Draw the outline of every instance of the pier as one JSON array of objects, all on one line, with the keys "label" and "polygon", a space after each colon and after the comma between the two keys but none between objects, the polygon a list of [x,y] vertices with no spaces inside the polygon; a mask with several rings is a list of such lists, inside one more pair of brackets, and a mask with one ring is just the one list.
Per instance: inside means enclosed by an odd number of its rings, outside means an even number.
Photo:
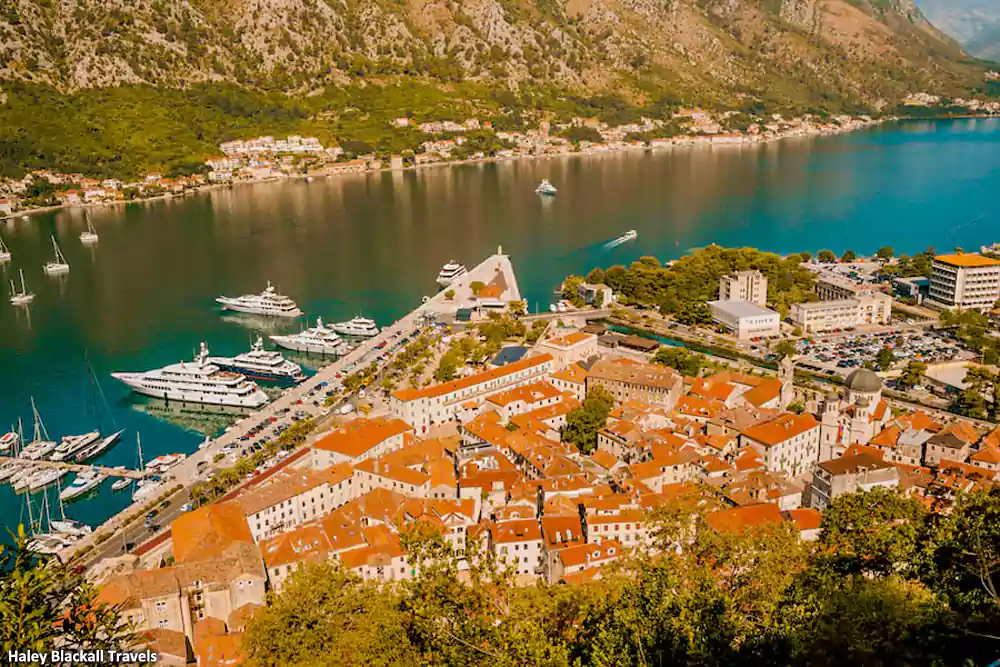
[{"label": "pier", "polygon": [[44,460],[34,460],[5,456],[0,456],[0,464],[12,461],[19,462],[25,466],[40,470],[47,468],[57,468],[77,472],[93,470],[110,477],[120,477],[134,479],[142,479],[148,475],[143,471],[127,469],[120,469],[84,464]]}]

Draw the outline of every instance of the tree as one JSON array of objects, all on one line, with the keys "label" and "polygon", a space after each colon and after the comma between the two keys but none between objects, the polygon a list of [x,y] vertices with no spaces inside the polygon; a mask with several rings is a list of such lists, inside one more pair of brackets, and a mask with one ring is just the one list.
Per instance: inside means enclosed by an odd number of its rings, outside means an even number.
[{"label": "tree", "polygon": [[56,558],[43,556],[35,552],[23,525],[19,525],[16,533],[11,533],[12,544],[3,546],[0,558],[0,647],[5,658],[10,651],[34,650],[46,653],[57,648],[79,647],[123,651],[133,645],[138,637],[125,619],[121,608],[98,602],[97,589],[83,577],[83,569],[64,563]]},{"label": "tree", "polygon": [[857,257],[856,253],[852,250],[848,249],[843,254],[839,260],[843,263],[847,263],[855,261]]},{"label": "tree", "polygon": [[448,289],[444,294],[445,298],[449,300],[453,300],[455,296],[455,291],[452,289]]},{"label": "tree", "polygon": [[596,386],[589,390],[582,404],[567,415],[565,425],[562,430],[562,440],[574,444],[583,454],[591,454],[596,448],[598,431],[606,427],[608,417],[614,404],[614,399],[608,391],[600,386]]},{"label": "tree", "polygon": [[821,263],[833,263],[837,261],[836,255],[832,251],[824,249],[820,251],[817,255],[817,260]]},{"label": "tree", "polygon": [[527,313],[527,308],[525,302],[521,299],[516,301],[509,301],[507,309],[508,313],[511,317],[518,318],[525,316]]},{"label": "tree", "polygon": [[605,282],[605,272],[600,268],[595,268],[586,274],[586,282],[590,284],[601,284]]},{"label": "tree", "polygon": [[783,339],[776,344],[773,349],[779,360],[782,360],[788,357],[796,355],[798,350],[796,344],[792,341],[787,339]]},{"label": "tree", "polygon": [[703,364],[701,355],[693,353],[682,347],[664,346],[657,351],[652,360],[655,363],[667,366],[678,370],[682,375],[690,377],[697,377],[700,373]]},{"label": "tree", "polygon": [[899,380],[899,384],[905,389],[910,389],[922,383],[924,375],[927,369],[927,364],[917,361],[910,361]]},{"label": "tree", "polygon": [[893,247],[889,246],[884,246],[877,251],[877,257],[884,260],[891,260],[894,256],[894,251]]},{"label": "tree", "polygon": [[805,408],[804,404],[800,401],[795,402],[790,404],[787,408],[788,411],[798,415],[805,413]]},{"label": "tree", "polygon": [[469,286],[471,291],[473,295],[478,297],[479,293],[484,289],[486,285],[481,281],[472,281]]},{"label": "tree", "polygon": [[584,304],[582,299],[579,295],[578,288],[585,282],[582,276],[569,275],[563,282],[561,290],[561,294],[562,298],[571,302],[578,307],[582,307]]},{"label": "tree", "polygon": [[876,357],[876,362],[879,369],[884,372],[890,370],[895,360],[895,355],[890,347],[886,346],[879,350]]}]

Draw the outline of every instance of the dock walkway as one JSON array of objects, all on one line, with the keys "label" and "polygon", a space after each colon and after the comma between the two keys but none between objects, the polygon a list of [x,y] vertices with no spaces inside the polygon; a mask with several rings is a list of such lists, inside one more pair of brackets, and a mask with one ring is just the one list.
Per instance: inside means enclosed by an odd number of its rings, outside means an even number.
[{"label": "dock walkway", "polygon": [[83,463],[58,462],[46,460],[33,460],[7,456],[0,456],[0,464],[12,461],[16,461],[28,466],[39,469],[46,468],[57,468],[66,469],[75,472],[80,472],[90,470],[96,470],[108,476],[123,477],[133,479],[143,479],[147,474],[142,471],[127,469],[120,469],[91,465]]}]

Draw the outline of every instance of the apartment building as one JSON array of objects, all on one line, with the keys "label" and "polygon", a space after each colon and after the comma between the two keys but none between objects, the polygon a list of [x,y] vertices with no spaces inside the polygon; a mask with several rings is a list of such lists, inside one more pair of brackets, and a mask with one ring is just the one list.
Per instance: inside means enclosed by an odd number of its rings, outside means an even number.
[{"label": "apartment building", "polygon": [[562,392],[551,384],[544,381],[537,381],[495,394],[486,399],[487,407],[496,411],[500,416],[503,422],[509,421],[514,416],[554,405],[561,402],[563,398]]},{"label": "apartment building", "polygon": [[867,491],[877,487],[896,488],[900,482],[897,468],[890,463],[881,460],[869,453],[863,452],[856,454],[846,455],[832,460],[820,462],[814,471],[810,496],[812,507],[823,512],[832,500],[842,495],[862,491]]},{"label": "apartment building", "polygon": [[448,382],[419,389],[407,389],[395,392],[390,396],[389,407],[393,415],[416,428],[420,432],[425,432],[430,425],[443,423],[454,419],[462,403],[496,394],[523,385],[528,384],[548,375],[554,370],[554,358],[548,353],[519,360],[504,366]]},{"label": "apartment building", "polygon": [[741,436],[741,445],[753,448],[764,460],[768,472],[781,472],[796,476],[808,471],[819,456],[821,424],[810,414],[796,415],[787,412],[770,421],[746,429]]},{"label": "apartment building", "polygon": [[488,527],[489,547],[500,561],[515,568],[516,574],[533,576],[539,573],[544,564],[544,552],[542,534],[538,521],[533,518],[495,522]]},{"label": "apartment building", "polygon": [[587,392],[594,386],[603,386],[619,402],[634,400],[652,404],[664,405],[668,408],[672,408],[681,396],[683,388],[683,379],[675,370],[664,366],[637,362],[629,359],[599,360],[589,371],[586,381]]},{"label": "apartment building", "polygon": [[762,307],[766,305],[768,280],[761,272],[754,270],[747,270],[734,273],[720,278],[719,289],[719,301],[744,301]]},{"label": "apartment building", "polygon": [[333,431],[312,445],[311,452],[311,464],[314,469],[325,469],[340,463],[348,463],[355,464],[368,459],[380,456],[403,447],[408,436],[413,434],[413,426],[399,419],[373,418],[375,419],[355,419]]},{"label": "apartment building", "polygon": [[281,532],[290,530],[308,521],[315,519],[352,500],[361,494],[353,479],[353,470],[349,464],[342,463],[324,470],[280,470],[264,484],[249,489],[233,500],[243,508],[254,541],[259,542]]},{"label": "apartment building", "polygon": [[991,310],[1000,297],[1000,261],[974,253],[959,253],[938,256],[933,259],[929,291],[929,305],[936,305],[940,307],[977,310],[981,312]]}]

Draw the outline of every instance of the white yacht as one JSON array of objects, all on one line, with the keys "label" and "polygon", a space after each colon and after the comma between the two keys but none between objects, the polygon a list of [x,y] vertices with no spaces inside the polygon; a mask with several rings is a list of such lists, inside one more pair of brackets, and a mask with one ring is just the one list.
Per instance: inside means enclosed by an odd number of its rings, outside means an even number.
[{"label": "white yacht", "polygon": [[317,322],[315,327],[307,329],[296,334],[286,335],[273,335],[269,338],[281,347],[300,352],[324,354],[337,354],[342,352],[343,341],[334,330],[325,326],[321,318],[317,318]]},{"label": "white yacht", "polygon": [[34,433],[33,440],[23,448],[19,455],[22,458],[30,460],[37,460],[45,458],[56,449],[58,445],[56,442],[50,441],[46,430],[32,398],[31,403],[33,412],[34,424]]},{"label": "white yacht", "polygon": [[52,242],[55,253],[54,261],[47,262],[43,268],[44,272],[49,275],[61,275],[70,272],[70,267],[66,260],[53,235]]},{"label": "white yacht", "polygon": [[456,280],[469,273],[465,266],[452,260],[444,265],[438,275],[436,282],[443,288],[448,287]]},{"label": "white yacht", "polygon": [[264,349],[262,338],[258,336],[249,351],[232,358],[226,357],[211,357],[208,361],[224,370],[242,373],[248,377],[259,380],[289,383],[298,383],[304,380],[305,376],[300,366],[284,358],[280,352]]},{"label": "white yacht", "polygon": [[73,482],[68,486],[61,490],[59,497],[61,501],[69,500],[85,494],[90,491],[98,487],[107,479],[107,475],[95,470],[89,470],[77,474]]},{"label": "white yacht", "polygon": [[67,459],[77,452],[95,442],[100,438],[100,431],[92,431],[81,435],[64,436],[61,443],[55,449],[49,457],[53,461],[62,461]]},{"label": "white yacht", "polygon": [[103,453],[118,441],[123,432],[123,428],[97,442],[96,441],[89,445],[79,450],[74,454],[73,458],[77,463],[81,463],[96,457]]},{"label": "white yacht", "polygon": [[57,533],[70,536],[82,537],[90,534],[94,531],[91,527],[78,521],[70,519],[64,519],[60,520],[54,520],[50,521],[50,528]]},{"label": "white yacht", "polygon": [[181,463],[187,456],[183,454],[172,454],[168,455],[162,455],[155,458],[145,465],[145,469],[148,473],[157,474],[164,474],[171,468]]},{"label": "white yacht", "polygon": [[636,239],[638,235],[635,229],[633,229],[605,244],[605,247],[614,247],[622,244]]},{"label": "white yacht", "polygon": [[12,256],[10,250],[3,240],[0,236],[0,263],[10,262]]},{"label": "white yacht", "polygon": [[252,314],[280,317],[296,318],[302,315],[302,311],[298,307],[293,300],[286,296],[278,294],[269,281],[265,290],[260,295],[245,295],[238,297],[219,296],[216,300],[226,310]]},{"label": "white yacht", "polygon": [[94,228],[90,219],[89,213],[85,213],[87,226],[87,230],[81,233],[79,238],[81,242],[86,245],[90,245],[99,241],[99,237]]},{"label": "white yacht", "polygon": [[332,325],[332,329],[339,334],[354,337],[373,337],[378,335],[379,329],[374,320],[358,316],[346,322],[336,323]]},{"label": "white yacht", "polygon": [[11,460],[0,465],[0,483],[8,480],[23,469],[24,463],[17,461]]},{"label": "white yacht", "polygon": [[124,372],[111,373],[113,377],[125,383],[137,393],[165,400],[246,408],[258,408],[267,403],[268,398],[255,383],[247,379],[244,375],[222,370],[217,366],[208,362],[208,347],[202,342],[200,351],[193,362],[181,362],[150,371],[134,373]]},{"label": "white yacht", "polygon": [[112,484],[111,489],[116,492],[123,490],[129,487],[134,481],[130,478],[124,477],[117,480]]},{"label": "white yacht", "polygon": [[33,492],[46,487],[56,482],[69,473],[69,470],[61,468],[46,468],[29,479],[28,486],[29,491]]},{"label": "white yacht", "polygon": [[543,179],[540,183],[535,190],[536,194],[547,196],[553,196],[557,194],[557,188],[550,183],[547,179]]},{"label": "white yacht", "polygon": [[11,304],[17,306],[30,304],[34,300],[35,296],[34,293],[27,292],[24,277],[23,270],[19,270],[21,289],[18,291],[13,280],[10,281],[10,293],[11,295],[9,299]]},{"label": "white yacht", "polygon": [[12,430],[0,437],[0,452],[7,452],[16,447],[20,439],[18,433]]},{"label": "white yacht", "polygon": [[162,491],[166,484],[162,482],[151,479],[144,479],[139,481],[134,490],[132,496],[133,502],[140,502],[155,496],[158,492]]}]

